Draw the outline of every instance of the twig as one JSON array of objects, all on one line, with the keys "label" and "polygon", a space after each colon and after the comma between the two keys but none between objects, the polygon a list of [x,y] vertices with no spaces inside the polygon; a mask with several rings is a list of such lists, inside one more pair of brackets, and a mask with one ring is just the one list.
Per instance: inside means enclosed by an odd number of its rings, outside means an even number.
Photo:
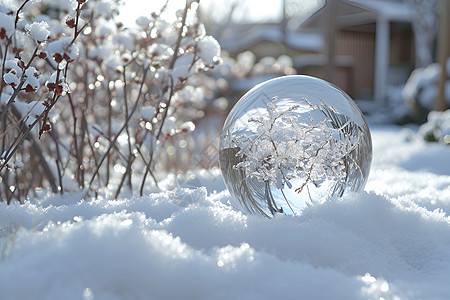
[{"label": "twig", "polygon": [[145,71],[143,74],[142,80],[139,91],[136,100],[132,109],[129,115],[126,119],[125,122],[120,129],[112,141],[110,141],[110,144],[106,152],[103,156],[99,162],[99,166],[96,169],[90,180],[89,185],[89,190],[93,189],[92,188],[92,183],[95,178],[98,174],[99,173],[99,169],[110,152],[117,140],[120,135],[120,134],[125,128],[136,110],[138,106],[138,104],[142,94],[142,90],[144,85],[148,70],[151,68],[148,65],[146,69],[145,67]]},{"label": "twig", "polygon": [[63,182],[62,177],[63,175],[61,171],[60,165],[60,163],[62,167],[62,162],[59,147],[59,143],[54,130],[51,130],[51,136],[53,139],[55,143],[57,156],[55,160],[56,166],[57,166],[57,170],[59,182],[60,193],[63,194]]}]

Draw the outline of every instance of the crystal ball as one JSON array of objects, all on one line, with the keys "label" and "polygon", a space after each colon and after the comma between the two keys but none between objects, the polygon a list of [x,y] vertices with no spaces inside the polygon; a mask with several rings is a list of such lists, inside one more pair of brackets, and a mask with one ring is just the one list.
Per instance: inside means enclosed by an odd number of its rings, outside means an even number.
[{"label": "crystal ball", "polygon": [[293,214],[301,214],[306,206],[342,196],[350,191],[357,192],[363,190],[369,174],[372,157],[372,149],[371,136],[368,125],[362,113],[354,101],[343,91],[329,82],[309,76],[295,75],[275,78],[255,86],[240,99],[230,112],[224,124],[220,140],[219,158],[221,170],[227,189],[238,202],[242,209],[252,213],[258,213],[270,217],[278,213]]}]

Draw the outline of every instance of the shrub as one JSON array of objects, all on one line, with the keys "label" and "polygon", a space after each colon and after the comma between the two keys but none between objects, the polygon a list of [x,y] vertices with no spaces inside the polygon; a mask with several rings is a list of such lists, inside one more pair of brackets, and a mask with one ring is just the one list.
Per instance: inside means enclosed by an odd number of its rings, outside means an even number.
[{"label": "shrub", "polygon": [[177,141],[178,136],[186,135],[195,128],[195,123],[209,110],[207,99],[214,95],[215,86],[204,82],[209,78],[202,73],[211,69],[221,62],[220,46],[214,38],[207,35],[197,16],[198,1],[187,0],[185,7],[177,12],[177,16],[172,20],[164,18],[167,4],[158,11],[136,19],[138,29],[128,29],[116,20],[118,8],[113,1],[94,0],[62,1],[58,4],[25,0],[17,10],[0,7],[0,43],[2,67],[0,129],[1,171],[0,196],[9,203],[13,198],[22,201],[37,188],[48,187],[55,193],[83,189],[91,196],[103,188],[109,188],[118,196],[125,184],[131,192],[136,185],[141,195],[149,176],[158,184],[154,173],[156,162],[164,159],[167,145]]}]

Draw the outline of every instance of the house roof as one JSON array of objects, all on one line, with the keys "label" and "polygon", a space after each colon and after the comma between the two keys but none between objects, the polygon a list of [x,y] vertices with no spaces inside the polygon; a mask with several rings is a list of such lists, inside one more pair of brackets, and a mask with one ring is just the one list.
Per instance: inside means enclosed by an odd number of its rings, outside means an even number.
[{"label": "house roof", "polygon": [[[228,32],[219,39],[223,49],[233,54],[246,50],[254,45],[267,41],[270,42],[281,43],[293,49],[303,51],[320,52],[323,48],[324,42],[324,38],[320,29],[321,19],[327,16],[321,13],[322,5],[318,5],[317,10],[306,15],[302,15],[295,21],[296,17],[290,19],[283,33],[281,24],[234,24],[226,30]],[[342,27],[372,23],[376,22],[380,17],[390,21],[405,22],[412,22],[413,10],[409,2],[404,1],[386,0],[340,0],[338,9],[336,13],[337,17],[338,25]]]},{"label": "house roof", "polygon": [[412,21],[413,10],[411,6],[408,2],[404,1],[400,2],[398,1],[376,0],[343,0],[350,4],[373,12],[380,16],[392,21]]},{"label": "house roof", "polygon": [[236,27],[228,37],[221,39],[221,47],[231,53],[237,53],[249,48],[253,45],[266,41],[280,43],[297,50],[310,51],[321,51],[324,42],[321,33],[312,32],[290,31],[284,34],[279,25],[273,25],[259,24],[255,26],[245,27],[245,25],[238,27]]}]

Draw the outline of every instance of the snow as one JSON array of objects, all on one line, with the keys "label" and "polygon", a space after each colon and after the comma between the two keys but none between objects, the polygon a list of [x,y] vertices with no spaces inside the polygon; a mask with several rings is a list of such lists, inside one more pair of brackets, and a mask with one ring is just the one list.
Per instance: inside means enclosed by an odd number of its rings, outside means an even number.
[{"label": "snow", "polygon": [[19,77],[22,76],[22,70],[17,64],[18,60],[16,59],[12,60],[6,60],[5,65],[5,70],[9,72],[11,72]]},{"label": "snow", "polygon": [[26,24],[25,28],[30,35],[34,38],[37,43],[41,43],[47,40],[49,36],[50,33],[48,29],[48,23],[44,21],[40,21],[42,22],[35,22],[31,24]]},{"label": "snow", "polygon": [[200,59],[201,57],[205,63],[210,65],[214,64],[218,60],[221,55],[221,50],[220,46],[218,42],[214,37],[210,36],[205,36],[205,37],[198,41],[199,55]]},{"label": "snow", "polygon": [[411,74],[402,91],[402,95],[406,102],[409,106],[413,107],[415,102],[416,102],[423,107],[428,109],[432,109],[436,97],[438,93],[437,83],[441,73],[441,67],[438,63],[434,63],[424,68],[416,68]]},{"label": "snow", "polygon": [[63,57],[65,54],[71,61],[76,59],[78,57],[79,53],[79,48],[72,42],[72,38],[62,38],[62,39],[54,41],[48,44],[48,50],[51,55],[55,55],[58,54]]},{"label": "snow", "polygon": [[420,126],[419,131],[419,135],[423,137],[425,140],[432,141],[439,141],[445,144],[450,144],[450,109],[445,111],[431,111],[428,115],[428,121]]},{"label": "snow", "polygon": [[136,24],[142,28],[147,28],[149,25],[151,21],[150,20],[150,19],[144,16],[141,16],[136,19]]},{"label": "snow", "polygon": [[9,15],[3,12],[0,12],[0,31],[4,30],[4,33],[8,38],[11,37],[14,32],[14,19]]},{"label": "snow", "polygon": [[18,77],[12,72],[7,72],[9,73],[4,74],[3,78],[6,84],[10,85],[14,87],[18,86],[18,85],[20,81]]},{"label": "snow", "polygon": [[166,118],[162,127],[162,131],[164,134],[168,134],[171,135],[175,134],[177,127],[176,122],[176,118],[171,116],[171,117]]},{"label": "snow", "polygon": [[25,72],[26,79],[24,83],[25,88],[26,87],[29,85],[34,91],[38,90],[40,86],[39,77],[39,72],[33,67],[29,67]]},{"label": "snow", "polygon": [[196,57],[192,54],[184,54],[176,59],[173,69],[171,70],[173,83],[172,82],[172,86],[177,86],[179,83],[181,78],[182,79],[187,78],[194,73],[195,69],[191,67]]},{"label": "snow", "polygon": [[237,210],[217,171],[196,172],[183,181],[181,177],[169,177],[161,186],[185,186],[169,191],[148,193],[144,196],[112,200],[105,196],[83,202],[81,194],[47,195],[45,190],[37,191],[40,196],[23,204],[0,205],[0,288],[3,300],[24,299],[302,299],[439,299],[447,299],[450,292],[448,281],[450,274],[450,148],[442,145],[425,143],[416,136],[417,128],[407,129],[396,127],[372,127],[374,150],[372,170],[364,192],[306,208],[301,216],[278,216],[271,220],[255,215],[247,215]]}]

